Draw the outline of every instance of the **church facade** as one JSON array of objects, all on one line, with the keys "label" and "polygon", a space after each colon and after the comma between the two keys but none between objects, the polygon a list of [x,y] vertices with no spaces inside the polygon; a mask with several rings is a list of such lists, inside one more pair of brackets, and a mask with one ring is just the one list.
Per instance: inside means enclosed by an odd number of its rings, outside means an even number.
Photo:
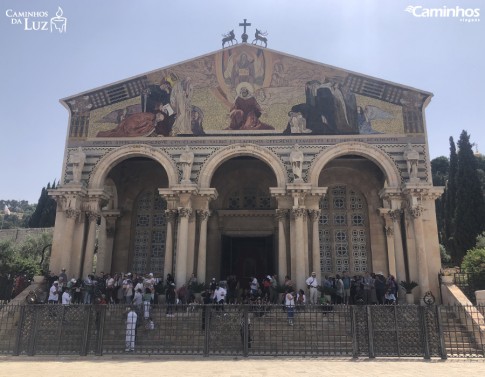
[{"label": "church facade", "polygon": [[61,184],[49,193],[58,202],[50,270],[67,269],[69,277],[81,277],[93,272],[151,272],[160,277],[173,274],[179,287],[195,272],[199,281],[223,280],[229,275],[235,275],[241,280],[276,273],[281,281],[288,274],[301,289],[312,270],[319,278],[348,272],[357,276],[369,271],[393,274],[397,280],[417,280],[416,300],[430,290],[437,297],[440,259],[434,202],[443,190],[432,185],[424,111],[431,97],[431,93],[299,58],[248,43],[241,43],[203,56],[60,100],[70,113]]}]

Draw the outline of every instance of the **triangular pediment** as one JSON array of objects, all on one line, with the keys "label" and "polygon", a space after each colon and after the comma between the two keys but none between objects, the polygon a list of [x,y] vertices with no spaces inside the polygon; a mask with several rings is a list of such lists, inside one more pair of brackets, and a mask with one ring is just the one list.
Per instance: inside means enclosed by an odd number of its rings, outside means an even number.
[{"label": "triangular pediment", "polygon": [[156,70],[62,100],[71,110],[73,121],[89,123],[84,136],[88,138],[111,137],[140,137],[192,135],[262,134],[408,134],[424,132],[422,116],[423,106],[432,93],[426,92],[260,47],[245,43],[241,43],[203,56]]}]

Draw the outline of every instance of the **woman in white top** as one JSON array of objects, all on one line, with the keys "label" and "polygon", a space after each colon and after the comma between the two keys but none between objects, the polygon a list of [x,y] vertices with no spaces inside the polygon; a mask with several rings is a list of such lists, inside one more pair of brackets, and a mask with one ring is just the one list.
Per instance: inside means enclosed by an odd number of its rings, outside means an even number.
[{"label": "woman in white top", "polygon": [[285,306],[287,311],[288,323],[291,326],[293,326],[293,322],[295,303],[295,299],[293,293],[289,291],[288,290],[285,296]]}]

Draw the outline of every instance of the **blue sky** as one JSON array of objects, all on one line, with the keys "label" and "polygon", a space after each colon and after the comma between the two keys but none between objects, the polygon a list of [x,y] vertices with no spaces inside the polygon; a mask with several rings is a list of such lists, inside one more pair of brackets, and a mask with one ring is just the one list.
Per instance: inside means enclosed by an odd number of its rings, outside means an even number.
[{"label": "blue sky", "polygon": [[[453,136],[456,140],[463,129],[468,131],[483,153],[485,149],[484,121],[478,117],[485,104],[485,2],[476,0],[435,1],[417,0],[248,0],[239,2],[224,0],[140,0],[134,1],[0,0],[0,106],[1,112],[0,199],[37,201],[42,187],[61,175],[68,120],[68,111],[59,103],[59,99],[218,50],[221,45],[221,34],[234,28],[239,40],[242,31],[238,24],[245,18],[252,23],[248,35],[254,33],[255,26],[268,32],[268,48],[434,93],[426,112],[426,117],[431,158],[449,154],[448,137]],[[454,7],[480,9],[479,22],[461,22],[459,18],[416,17],[404,10],[408,5],[421,7],[418,13],[430,8]],[[67,33],[61,33],[33,29],[32,20],[43,21],[53,17],[60,6],[67,21]],[[32,19],[30,24],[13,24],[12,12],[47,12],[49,16]]]}]

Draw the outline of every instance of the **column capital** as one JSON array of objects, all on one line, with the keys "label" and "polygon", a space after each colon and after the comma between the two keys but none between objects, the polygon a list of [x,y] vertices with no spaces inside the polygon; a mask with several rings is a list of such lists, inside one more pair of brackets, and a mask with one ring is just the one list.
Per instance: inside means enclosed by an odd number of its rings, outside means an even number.
[{"label": "column capital", "polygon": [[200,221],[206,221],[209,217],[211,214],[212,213],[208,210],[197,210],[196,213],[197,216]]},{"label": "column capital", "polygon": [[424,209],[422,206],[418,205],[413,207],[408,208],[408,213],[415,219],[419,218],[422,214],[424,210]]},{"label": "column capital", "polygon": [[90,223],[93,222],[97,222],[100,217],[100,213],[96,211],[86,211],[86,215],[88,218]]},{"label": "column capital", "polygon": [[312,222],[318,221],[320,217],[321,213],[321,211],[316,209],[309,209],[308,212],[308,214]]},{"label": "column capital", "polygon": [[296,219],[296,218],[300,218],[300,217],[304,219],[307,215],[307,210],[304,208],[293,208],[295,209],[291,209],[291,213],[292,217]]},{"label": "column capital", "polygon": [[173,222],[177,216],[178,212],[178,210],[172,209],[168,209],[166,210],[165,211],[165,215],[167,222]]},{"label": "column capital", "polygon": [[192,216],[193,210],[190,208],[184,207],[180,207],[178,210],[179,217],[184,218],[190,218],[191,214]]},{"label": "column capital", "polygon": [[80,217],[81,211],[77,209],[67,208],[64,212],[66,217],[69,219],[73,219],[76,220]]},{"label": "column capital", "polygon": [[275,216],[278,220],[282,221],[286,219],[287,219],[289,213],[289,209],[276,209]]},{"label": "column capital", "polygon": [[401,217],[402,211],[401,209],[396,209],[394,210],[389,210],[388,214],[392,221],[396,222],[400,221]]}]

